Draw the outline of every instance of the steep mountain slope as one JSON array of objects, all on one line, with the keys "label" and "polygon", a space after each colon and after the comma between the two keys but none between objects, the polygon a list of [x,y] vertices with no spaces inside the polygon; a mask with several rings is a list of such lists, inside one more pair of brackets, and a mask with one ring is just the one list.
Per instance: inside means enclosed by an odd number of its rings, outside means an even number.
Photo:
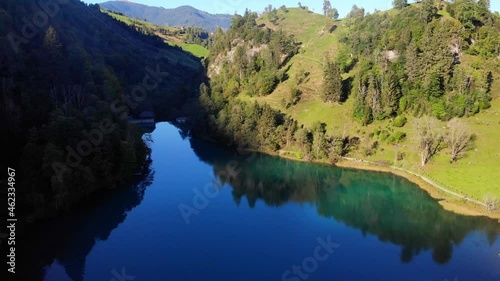
[{"label": "steep mountain slope", "polygon": [[174,46],[178,46],[187,51],[200,58],[206,57],[208,55],[208,51],[207,47],[209,43],[209,34],[204,29],[193,27],[183,28],[162,26],[136,19],[131,18],[118,13],[106,10],[102,10],[103,12],[108,14],[114,18],[125,23],[131,27],[145,34],[158,36],[163,39],[165,43]]},{"label": "steep mountain slope", "polygon": [[156,36],[148,36],[137,31],[101,12],[98,5],[88,5],[76,0],[70,0],[41,7],[33,0],[5,0],[0,3],[0,72],[2,91],[0,100],[1,131],[7,138],[2,140],[2,164],[16,169],[19,207],[27,214],[40,216],[71,207],[96,190],[116,187],[131,179],[138,169],[148,164],[149,149],[141,138],[141,132],[137,126],[129,124],[128,118],[139,115],[142,111],[154,111],[158,120],[168,119],[190,99],[195,96],[202,73],[202,67],[198,59],[176,47],[169,46]]},{"label": "steep mountain slope", "polygon": [[[370,15],[354,12],[348,18],[335,21],[303,9],[278,9],[257,19],[260,28],[274,34],[284,32],[300,43],[300,51],[291,57],[273,74],[279,77],[269,93],[255,91],[256,85],[252,81],[263,74],[260,68],[261,55],[251,50],[259,49],[258,36],[244,38],[248,34],[259,34],[249,28],[244,31],[216,35],[214,46],[225,46],[211,49],[209,72],[212,88],[201,99],[202,106],[209,109],[211,119],[219,132],[223,130],[224,140],[230,135],[233,143],[294,158],[324,162],[337,162],[340,156],[349,156],[373,161],[385,166],[394,165],[426,176],[443,187],[480,201],[500,196],[496,175],[500,169],[499,130],[500,118],[498,45],[500,37],[499,18],[474,1],[462,0],[428,8],[423,4],[414,4],[399,10],[395,9]],[[451,147],[447,144],[451,130],[448,120],[457,118],[475,138],[472,147],[468,146],[462,158],[450,164]],[[332,72],[325,67],[333,63],[341,70],[344,92],[340,103],[325,100],[325,77]],[[422,124],[426,122],[425,116],[433,116],[432,131],[436,136],[437,153],[423,166],[421,156]],[[261,106],[271,106],[274,111],[274,121],[247,124],[244,120],[254,115],[263,116],[263,111],[251,113],[250,106],[255,100]],[[278,132],[278,137],[265,143],[250,135],[251,130],[260,132],[268,130]],[[240,20],[233,20],[233,25],[247,26],[252,18],[245,16]],[[224,86],[217,82],[221,77],[227,82]],[[247,59],[237,54],[247,53]],[[247,45],[239,44],[242,39]]]},{"label": "steep mountain slope", "polygon": [[129,17],[140,19],[147,19],[147,21],[160,25],[176,26],[180,27],[185,26],[193,26],[200,27],[208,31],[214,31],[219,26],[226,30],[229,27],[232,15],[222,14],[210,14],[206,12],[198,10],[190,6],[183,6],[173,9],[167,9],[159,7],[155,7],[138,4],[126,1],[111,1],[98,4],[103,8],[113,11],[119,12]]}]

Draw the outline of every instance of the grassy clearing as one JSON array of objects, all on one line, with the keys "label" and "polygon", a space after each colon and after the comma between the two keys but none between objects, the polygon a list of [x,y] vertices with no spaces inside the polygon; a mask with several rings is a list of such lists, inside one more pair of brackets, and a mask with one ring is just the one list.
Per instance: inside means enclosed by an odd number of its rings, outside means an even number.
[{"label": "grassy clearing", "polygon": [[[407,124],[402,128],[396,128],[391,124],[392,120],[376,121],[368,126],[363,126],[352,120],[353,99],[349,99],[342,105],[321,102],[320,95],[324,56],[336,57],[339,33],[347,29],[344,21],[334,21],[317,14],[308,13],[300,9],[289,9],[288,13],[279,12],[279,19],[275,25],[262,18],[259,23],[264,23],[270,28],[277,30],[281,29],[295,36],[302,44],[301,51],[289,63],[288,80],[280,84],[270,96],[255,98],[259,103],[266,103],[287,113],[304,125],[309,126],[318,121],[327,123],[330,134],[357,136],[361,138],[361,149],[352,156],[378,162],[399,166],[426,176],[444,187],[480,201],[489,193],[500,198],[500,184],[498,180],[500,173],[500,101],[498,95],[500,88],[500,78],[496,72],[493,88],[493,99],[491,108],[472,117],[461,119],[468,124],[470,132],[478,136],[474,149],[468,152],[465,157],[454,164],[449,163],[449,151],[445,148],[422,169],[420,163],[418,148],[418,133],[416,127],[416,118],[409,115]],[[406,132],[407,138],[396,146],[382,141],[377,137],[369,136],[376,130],[386,130],[391,133]],[[284,109],[281,100],[287,97],[293,87],[299,87],[303,92],[301,101],[295,107]],[[294,76],[301,71],[311,72],[303,84],[298,86]],[[366,156],[363,151],[376,141],[380,143],[375,155]],[[332,33],[325,32],[325,26],[332,26],[334,23],[339,27]],[[475,63],[472,58],[465,56],[463,64]],[[396,153],[404,153],[404,159],[397,161]],[[441,122],[437,125],[443,130],[447,127],[445,122]],[[347,76],[354,75],[358,69],[354,68]],[[245,97],[248,101],[254,98]]]},{"label": "grassy clearing", "polygon": [[180,47],[185,51],[189,52],[197,57],[201,58],[206,57],[208,56],[209,52],[205,47],[195,44],[181,44]]}]

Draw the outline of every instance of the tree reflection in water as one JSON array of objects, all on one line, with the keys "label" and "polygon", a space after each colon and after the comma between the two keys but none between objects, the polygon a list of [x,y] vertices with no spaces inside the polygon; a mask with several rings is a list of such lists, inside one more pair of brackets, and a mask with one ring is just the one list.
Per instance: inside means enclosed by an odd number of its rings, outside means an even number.
[{"label": "tree reflection in water", "polygon": [[56,261],[65,269],[67,275],[74,281],[83,281],[86,258],[98,240],[104,241],[108,239],[111,232],[126,219],[127,213],[141,203],[146,188],[151,185],[154,179],[154,172],[150,162],[144,169],[144,173],[136,179],[131,186],[105,192],[93,197],[91,201],[60,217],[31,227],[28,234],[21,238],[20,259],[18,263],[18,274],[21,280],[44,280],[45,268],[51,265]]},{"label": "tree reflection in water", "polygon": [[[439,203],[416,185],[401,177],[386,173],[364,171],[290,161],[259,154],[248,162],[249,157],[220,148],[215,149],[212,144],[208,150],[204,141],[192,139],[191,146],[201,160],[213,166],[214,172],[222,183],[231,184],[234,201],[239,205],[245,196],[249,206],[254,207],[257,201],[261,200],[270,206],[279,206],[290,202],[315,204],[319,215],[342,222],[351,227],[360,229],[363,234],[374,234],[381,240],[401,246],[401,262],[409,262],[422,251],[432,250],[434,262],[445,265],[453,256],[453,245],[459,245],[469,233],[476,231],[487,233],[490,244],[494,242],[500,232],[500,225],[497,221],[483,217],[474,217],[459,215],[443,209]],[[236,161],[241,169],[236,177],[226,177],[223,172],[229,161]]]}]

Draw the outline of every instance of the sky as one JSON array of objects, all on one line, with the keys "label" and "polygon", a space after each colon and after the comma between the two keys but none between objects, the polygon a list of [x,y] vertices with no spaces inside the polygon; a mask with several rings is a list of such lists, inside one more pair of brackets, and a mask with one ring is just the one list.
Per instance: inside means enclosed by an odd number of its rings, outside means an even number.
[{"label": "sky", "polygon": [[[220,13],[223,14],[235,14],[233,13],[243,14],[246,8],[250,9],[251,11],[262,12],[268,4],[278,7],[284,5],[288,7],[297,7],[299,0],[181,0],[177,1],[167,0],[133,0],[132,2],[153,6],[157,6],[167,8],[175,8],[184,5],[189,5],[201,10],[214,14]],[[368,12],[372,12],[376,9],[381,10],[392,8],[392,0],[330,0],[333,7],[337,8],[341,17],[343,17],[348,14],[354,4],[364,8]],[[302,5],[307,6],[313,11],[317,13],[322,13],[322,6],[323,0],[301,0]],[[491,0],[491,11],[500,11],[500,0]],[[108,0],[82,0],[87,3],[98,3],[105,2]],[[410,3],[415,1],[409,0]]]}]

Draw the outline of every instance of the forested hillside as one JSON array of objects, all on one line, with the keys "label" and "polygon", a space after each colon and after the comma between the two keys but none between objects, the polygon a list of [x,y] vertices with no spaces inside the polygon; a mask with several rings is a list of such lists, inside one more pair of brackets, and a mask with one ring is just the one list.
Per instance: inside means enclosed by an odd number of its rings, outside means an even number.
[{"label": "forested hillside", "polygon": [[41,216],[57,211],[69,208],[96,190],[115,187],[130,180],[134,174],[149,164],[149,149],[142,139],[142,131],[136,126],[128,123],[128,118],[136,116],[145,111],[154,111],[158,120],[165,120],[174,116],[176,111],[188,100],[196,95],[197,85],[201,78],[202,67],[198,59],[176,47],[167,46],[160,38],[143,34],[101,12],[98,5],[87,5],[77,0],[53,1],[45,6],[34,0],[2,0],[0,4],[0,81],[1,85],[0,108],[2,139],[2,167],[8,166],[16,170],[18,208],[25,214]]},{"label": "forested hillside", "polygon": [[498,149],[499,103],[497,94],[500,50],[500,16],[489,11],[489,1],[459,0],[451,2],[427,0],[416,4],[403,4],[394,9],[370,14],[356,5],[345,19],[337,20],[338,14],[325,11],[325,15],[314,14],[306,8],[267,7],[265,14],[260,17],[250,12],[234,17],[228,33],[217,30],[207,63],[210,83],[201,87],[200,105],[204,114],[197,133],[245,148],[270,152],[298,159],[335,163],[346,156],[370,160],[383,165],[393,165],[422,174],[451,190],[487,203],[488,207],[497,206],[498,191],[495,176],[499,168],[500,153]]}]

